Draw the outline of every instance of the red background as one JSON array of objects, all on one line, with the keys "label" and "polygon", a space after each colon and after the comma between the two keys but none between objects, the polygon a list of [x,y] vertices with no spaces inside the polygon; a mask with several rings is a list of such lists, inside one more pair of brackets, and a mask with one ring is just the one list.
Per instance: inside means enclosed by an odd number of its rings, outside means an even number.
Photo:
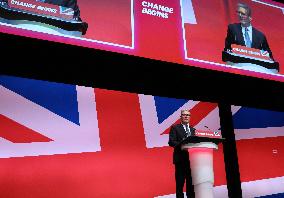
[{"label": "red background", "polygon": [[78,0],[78,3],[80,10],[82,20],[88,23],[88,28],[87,33],[84,37],[86,38],[113,43],[129,46],[131,46],[132,42],[131,21],[131,0],[96,0]]}]

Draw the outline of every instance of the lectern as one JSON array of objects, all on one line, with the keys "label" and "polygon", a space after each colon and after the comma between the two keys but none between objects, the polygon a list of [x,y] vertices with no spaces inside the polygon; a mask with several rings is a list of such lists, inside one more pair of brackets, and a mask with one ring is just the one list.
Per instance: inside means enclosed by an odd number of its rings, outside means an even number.
[{"label": "lectern", "polygon": [[85,35],[88,27],[88,23],[73,19],[74,10],[60,6],[35,1],[25,0],[15,1],[17,0],[8,0],[6,1],[0,0],[0,24],[6,25],[10,25],[16,27],[35,31],[49,33],[59,35],[80,36]]},{"label": "lectern", "polygon": [[181,149],[187,149],[189,153],[190,166],[191,170],[192,182],[194,186],[195,196],[197,198],[213,198],[214,171],[213,170],[213,149],[218,149],[218,144],[224,140],[220,135],[216,137],[213,132],[209,131],[196,131],[195,136],[190,136],[184,139],[181,144]]},{"label": "lectern", "polygon": [[222,60],[228,64],[229,65],[234,66],[248,70],[266,73],[275,74],[279,72],[279,63],[270,59],[269,54],[267,51],[251,48],[234,44],[232,44],[231,48],[233,49],[229,51],[223,51],[222,54]]}]

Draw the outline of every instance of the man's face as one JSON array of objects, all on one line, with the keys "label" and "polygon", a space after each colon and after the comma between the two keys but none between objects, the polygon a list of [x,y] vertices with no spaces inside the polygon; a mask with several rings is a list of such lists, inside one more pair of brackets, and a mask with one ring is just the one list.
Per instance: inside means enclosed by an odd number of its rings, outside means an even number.
[{"label": "man's face", "polygon": [[250,25],[251,19],[251,17],[249,17],[246,9],[241,7],[238,7],[237,12],[240,23],[245,27]]},{"label": "man's face", "polygon": [[182,111],[181,114],[181,121],[184,125],[185,124],[189,123],[190,119],[190,115],[191,115],[189,111],[185,110],[186,111]]}]

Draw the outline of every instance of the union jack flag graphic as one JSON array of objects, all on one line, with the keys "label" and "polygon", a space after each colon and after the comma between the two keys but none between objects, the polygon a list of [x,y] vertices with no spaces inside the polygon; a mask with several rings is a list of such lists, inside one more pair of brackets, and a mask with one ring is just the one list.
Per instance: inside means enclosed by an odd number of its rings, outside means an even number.
[{"label": "union jack flag graphic", "polygon": [[100,151],[100,145],[97,120],[96,112],[95,97],[93,89],[84,87],[44,82],[18,78],[6,77],[0,77],[0,93],[1,97],[0,108],[0,118],[1,122],[0,131],[0,157],[17,157],[43,155],[61,154],[70,153],[78,153],[92,151]]},{"label": "union jack flag graphic", "polygon": [[[142,197],[174,197],[175,190],[174,167],[172,163],[172,149],[168,145],[168,136],[170,125],[179,122],[180,109],[190,109],[192,114],[191,125],[198,129],[210,129],[214,131],[220,129],[219,112],[217,104],[213,103],[121,92],[87,87],[5,76],[0,76],[0,179],[0,190],[3,197],[74,197]],[[234,120],[239,162],[243,191],[243,197],[281,196],[284,191],[283,186],[283,132],[283,113],[232,106],[232,111]],[[214,193],[215,197],[228,197],[227,193],[222,144],[219,144],[219,149],[214,151],[214,168],[215,182]]]}]

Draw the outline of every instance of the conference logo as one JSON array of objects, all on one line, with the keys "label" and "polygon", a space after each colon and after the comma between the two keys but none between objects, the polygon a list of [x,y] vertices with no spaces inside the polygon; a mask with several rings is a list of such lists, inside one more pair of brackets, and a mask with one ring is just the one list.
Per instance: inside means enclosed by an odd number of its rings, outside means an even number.
[{"label": "conference logo", "polygon": [[74,10],[72,8],[62,7],[64,6],[59,6],[60,10],[60,14],[63,15],[72,16],[73,18],[74,14]]},{"label": "conference logo", "polygon": [[261,54],[261,56],[269,57],[269,55],[268,51],[260,50]]}]

